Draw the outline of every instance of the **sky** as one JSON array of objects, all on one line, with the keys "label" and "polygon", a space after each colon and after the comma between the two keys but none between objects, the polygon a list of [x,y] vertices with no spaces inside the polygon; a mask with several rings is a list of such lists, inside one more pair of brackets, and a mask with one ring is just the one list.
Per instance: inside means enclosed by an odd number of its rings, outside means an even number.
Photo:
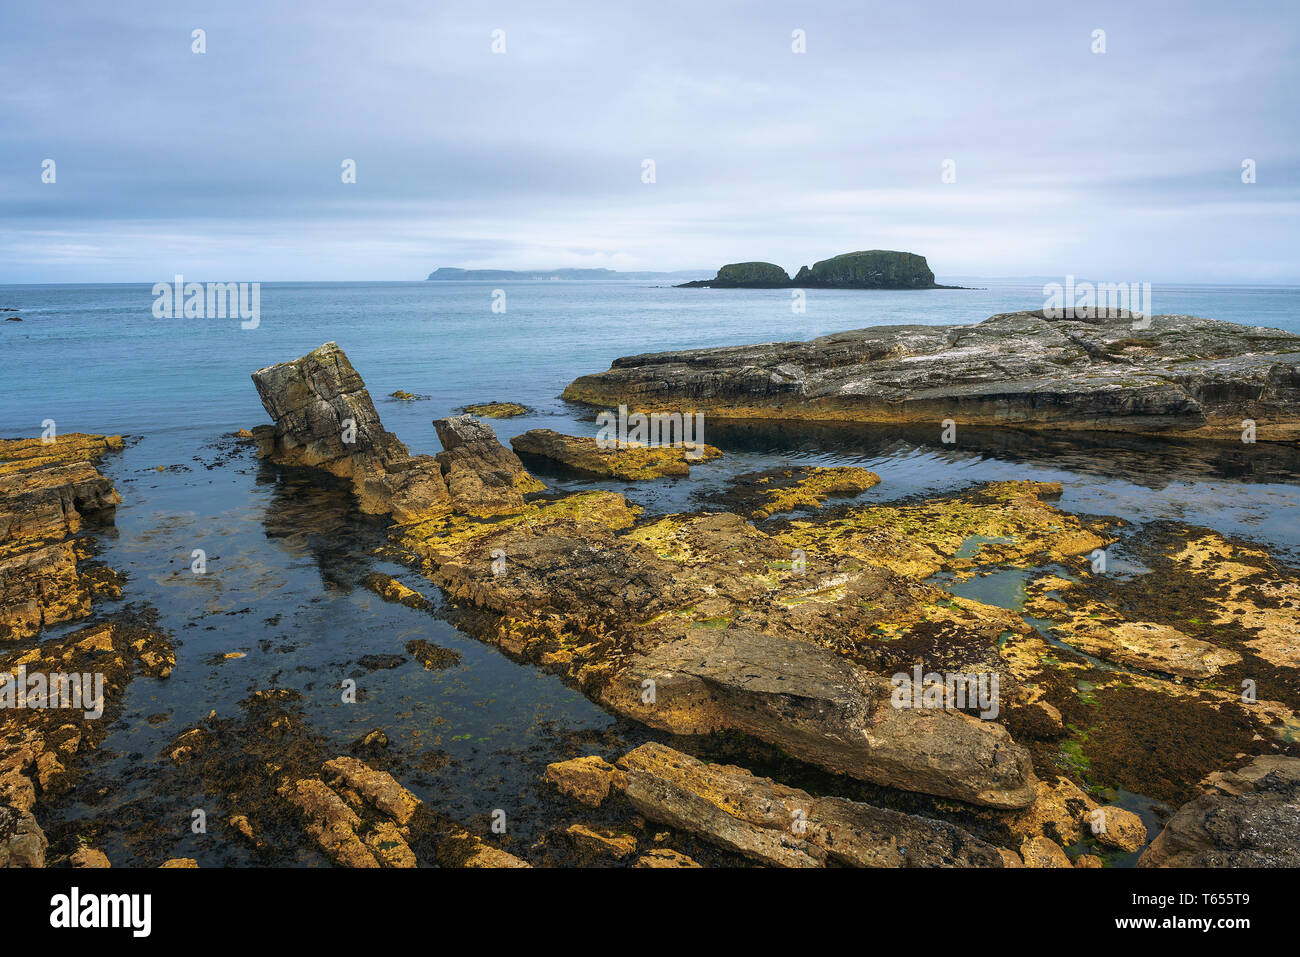
[{"label": "sky", "polygon": [[[198,281],[418,280],[438,266],[711,271],[724,262],[770,260],[789,270],[846,251],[879,248],[919,252],[941,277],[1076,276],[1115,282],[1300,283],[1300,2],[1030,2],[672,3],[218,2],[1,2],[0,26],[0,282],[159,282],[179,273]],[[1254,160],[1255,183],[1242,182],[1244,161]],[[344,182],[344,161],[355,162],[355,182]],[[194,52],[194,30],[202,30],[206,52]]]}]

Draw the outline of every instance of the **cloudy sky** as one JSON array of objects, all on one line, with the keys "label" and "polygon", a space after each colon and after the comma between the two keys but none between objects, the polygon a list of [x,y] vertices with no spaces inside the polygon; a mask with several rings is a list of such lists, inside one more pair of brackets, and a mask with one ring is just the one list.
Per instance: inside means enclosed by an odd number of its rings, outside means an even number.
[{"label": "cloudy sky", "polygon": [[[436,266],[685,269],[760,258],[790,269],[847,250],[893,247],[925,254],[938,276],[1086,276],[1113,281],[1300,282],[1300,5],[1292,2],[1066,4],[939,2],[536,3],[318,2],[6,3],[0,33],[0,282],[157,281],[179,272],[200,280],[419,279]],[[206,31],[206,54],[192,52],[194,29]],[[1255,160],[1257,183],[1241,182],[1245,159]],[[341,182],[345,159],[356,161],[356,183]],[[44,160],[54,159],[55,183],[41,182]],[[792,52],[794,30],[806,35],[806,53]],[[642,182],[644,160],[654,160],[655,183]],[[1093,53],[1094,31],[1105,30],[1105,53]],[[955,183],[941,181],[945,160],[954,161]],[[504,31],[505,53],[492,52],[495,30]]]}]

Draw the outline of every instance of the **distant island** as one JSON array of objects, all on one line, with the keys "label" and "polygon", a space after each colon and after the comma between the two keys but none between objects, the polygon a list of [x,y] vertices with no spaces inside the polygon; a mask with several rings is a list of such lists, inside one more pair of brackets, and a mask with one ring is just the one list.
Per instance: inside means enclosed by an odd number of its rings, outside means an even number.
[{"label": "distant island", "polygon": [[842,254],[801,268],[793,279],[780,266],[765,262],[748,262],[723,265],[712,280],[698,280],[680,284],[677,288],[793,288],[860,289],[958,289],[964,287],[937,285],[925,257],[913,253],[883,250],[870,250]]},{"label": "distant island", "polygon": [[609,280],[614,279],[633,280],[678,279],[702,275],[706,270],[682,270],[670,272],[637,271],[625,272],[602,268],[568,268],[534,271],[522,271],[498,269],[466,269],[455,267],[440,267],[426,276],[426,281],[483,281],[506,280]]}]

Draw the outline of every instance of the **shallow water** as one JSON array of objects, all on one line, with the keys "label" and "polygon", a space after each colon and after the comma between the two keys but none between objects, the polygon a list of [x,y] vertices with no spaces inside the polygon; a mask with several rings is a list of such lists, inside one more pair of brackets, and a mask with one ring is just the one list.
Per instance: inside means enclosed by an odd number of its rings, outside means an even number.
[{"label": "shallow water", "polygon": [[[168,794],[174,809],[151,806],[147,770],[178,732],[213,711],[230,716],[251,690],[282,686],[302,690],[308,721],[342,750],[373,728],[382,728],[411,764],[439,751],[447,763],[406,783],[438,809],[467,822],[506,808],[513,834],[526,841],[546,826],[537,778],[548,761],[641,740],[643,733],[616,721],[554,677],[512,662],[435,615],[384,602],[359,584],[369,571],[385,571],[438,602],[437,590],[413,573],[372,554],[385,540],[382,524],[359,514],[345,489],[255,461],[250,449],[222,437],[266,421],[248,373],[335,339],[365,379],[385,424],[418,454],[440,450],[430,422],[469,402],[510,399],[533,407],[534,414],[493,423],[503,441],[531,427],[591,435],[591,412],[558,400],[561,389],[580,373],[604,370],[617,355],[798,337],[882,323],[977,321],[997,312],[1042,306],[1041,283],[991,283],[983,290],[897,293],[810,292],[806,315],[793,315],[783,291],[676,290],[637,283],[265,284],[260,328],[241,331],[237,321],[153,319],[149,286],[0,286],[0,306],[18,306],[25,322],[0,324],[0,436],[38,435],[46,418],[60,430],[127,434],[130,446],[100,463],[123,497],[114,527],[99,534],[104,562],[128,576],[123,603],[149,604],[179,643],[177,668],[165,682],[138,677],[128,690],[123,714],[90,767],[88,790],[109,789],[93,807],[74,799],[59,810],[70,821],[86,814],[122,823],[99,843],[115,863],[158,863],[129,842],[130,822],[143,813],[175,813],[175,854],[210,863],[241,861],[245,852],[189,833],[189,812],[211,796]],[[889,501],[1001,479],[1061,480],[1065,510],[1119,516],[1135,524],[1171,518],[1250,538],[1295,559],[1300,552],[1300,455],[1292,450],[1228,445],[1197,448],[1116,437],[962,433],[958,446],[942,446],[935,436],[873,428],[785,428],[709,422],[705,440],[725,450],[724,459],[694,467],[689,478],[650,483],[592,482],[539,472],[552,488],[613,488],[654,513],[694,508],[734,476],[787,463],[866,466],[883,478],[858,501]],[[1155,308],[1300,330],[1300,290],[1156,288]],[[400,654],[413,637],[460,651],[460,666],[432,672],[411,661],[391,670],[363,671],[357,660],[367,654]],[[961,584],[974,597],[1015,602],[1016,581],[984,578]],[[354,707],[341,705],[337,684],[354,676],[367,693]],[[490,312],[492,288],[506,288],[508,313]],[[399,388],[430,397],[413,403],[382,398]],[[188,571],[196,547],[207,553],[207,575]],[[598,738],[604,745],[580,750],[574,738]]]}]

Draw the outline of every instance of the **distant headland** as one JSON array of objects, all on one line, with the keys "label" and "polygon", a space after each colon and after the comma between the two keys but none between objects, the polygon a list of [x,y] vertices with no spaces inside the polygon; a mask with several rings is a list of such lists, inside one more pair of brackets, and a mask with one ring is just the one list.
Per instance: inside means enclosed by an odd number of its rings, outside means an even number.
[{"label": "distant headland", "polygon": [[707,270],[682,270],[670,272],[640,271],[623,272],[604,268],[565,268],[548,270],[522,271],[499,269],[466,269],[455,267],[440,267],[426,276],[426,281],[482,281],[505,280],[609,280],[616,279],[633,280],[678,279],[699,276]]},{"label": "distant headland", "polygon": [[957,289],[965,287],[937,285],[925,257],[913,253],[883,250],[870,250],[846,253],[802,267],[793,279],[780,266],[765,262],[734,263],[722,266],[714,279],[693,281],[681,284],[678,288],[814,288],[837,289]]}]

